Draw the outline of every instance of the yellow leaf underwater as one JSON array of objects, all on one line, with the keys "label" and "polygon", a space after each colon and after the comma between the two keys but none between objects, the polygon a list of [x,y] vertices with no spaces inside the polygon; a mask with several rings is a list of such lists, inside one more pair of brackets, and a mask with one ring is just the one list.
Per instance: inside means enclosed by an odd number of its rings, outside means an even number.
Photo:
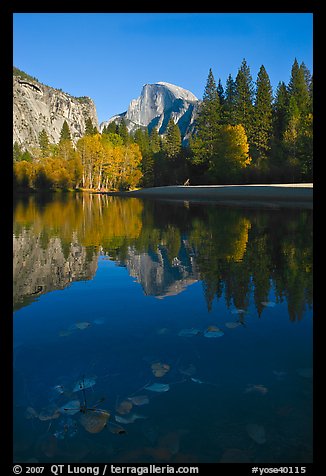
[{"label": "yellow leaf underwater", "polygon": [[170,366],[167,364],[163,364],[159,362],[151,365],[152,373],[153,373],[155,377],[162,377],[170,370]]},{"label": "yellow leaf underwater", "polygon": [[120,415],[126,414],[130,412],[133,406],[133,404],[132,402],[128,400],[124,400],[117,406],[116,410]]},{"label": "yellow leaf underwater", "polygon": [[103,429],[107,424],[107,422],[110,416],[109,412],[96,410],[94,411],[88,411],[84,414],[81,415],[80,420],[81,425],[85,428],[86,431],[93,434],[98,433],[103,430]]}]

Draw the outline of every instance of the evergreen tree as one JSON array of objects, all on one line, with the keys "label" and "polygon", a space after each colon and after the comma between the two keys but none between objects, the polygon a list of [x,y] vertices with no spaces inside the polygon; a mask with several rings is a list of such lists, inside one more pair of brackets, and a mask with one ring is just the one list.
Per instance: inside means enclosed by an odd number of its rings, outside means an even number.
[{"label": "evergreen tree", "polygon": [[153,186],[154,182],[154,164],[153,155],[150,146],[150,140],[148,132],[148,129],[144,129],[138,128],[134,135],[134,140],[136,144],[138,144],[140,150],[142,155],[141,169],[143,174],[142,181],[142,186],[147,187]]},{"label": "evergreen tree", "polygon": [[236,84],[230,73],[227,79],[226,83],[225,94],[225,99],[223,107],[222,116],[222,120],[223,124],[227,124],[234,125],[236,124],[236,118],[235,120],[236,115],[235,111],[236,95]]},{"label": "evergreen tree", "polygon": [[47,132],[46,133],[45,129],[41,129],[43,130],[40,132],[38,137],[40,149],[41,151],[41,155],[43,158],[47,156],[49,153],[49,140]]},{"label": "evergreen tree", "polygon": [[237,124],[241,124],[244,126],[250,145],[252,140],[252,128],[253,108],[253,104],[254,88],[249,66],[244,58],[238,72],[236,79],[235,113],[235,120]]},{"label": "evergreen tree", "polygon": [[33,158],[31,154],[28,150],[25,150],[22,155],[21,157],[21,161],[29,162],[33,162]]},{"label": "evergreen tree", "polygon": [[223,107],[225,100],[225,98],[223,86],[220,77],[218,83],[217,88],[217,92],[218,94],[221,107]]},{"label": "evergreen tree", "polygon": [[65,120],[62,126],[62,128],[60,134],[60,141],[64,140],[68,140],[71,141],[71,136],[69,127],[67,121]]},{"label": "evergreen tree", "polygon": [[286,160],[284,147],[283,140],[284,133],[287,127],[288,120],[288,116],[289,100],[287,88],[284,82],[279,82],[276,91],[275,98],[273,104],[273,137],[271,159],[271,164],[278,167],[284,165]]},{"label": "evergreen tree", "polygon": [[181,146],[181,135],[180,130],[177,124],[176,125],[171,117],[167,126],[165,136],[163,142],[163,151],[165,155],[168,159],[176,158],[180,152]]},{"label": "evergreen tree", "polygon": [[118,126],[118,128],[117,133],[122,137],[124,145],[128,145],[131,142],[128,130],[124,119],[123,118]]},{"label": "evergreen tree", "polygon": [[118,134],[118,125],[115,121],[111,121],[105,128],[105,132],[104,133],[104,129],[102,133],[110,134],[111,133]]},{"label": "evergreen tree", "polygon": [[20,161],[23,153],[21,148],[17,141],[15,141],[13,147],[13,161],[16,162]]},{"label": "evergreen tree", "polygon": [[295,171],[300,170],[301,177],[307,179],[312,179],[312,160],[313,138],[312,129],[313,125],[312,104],[312,79],[309,71],[303,63],[299,66],[298,62],[295,58],[291,71],[291,77],[288,86],[289,105],[287,116],[287,127],[284,133],[283,142],[286,151],[290,162]]},{"label": "evergreen tree", "polygon": [[295,59],[291,71],[291,76],[288,87],[289,97],[294,99],[298,107],[300,115],[309,113],[310,109],[310,74],[303,62],[299,67],[297,59]]},{"label": "evergreen tree", "polygon": [[273,128],[272,119],[272,89],[269,77],[264,66],[262,65],[258,73],[256,85],[256,95],[253,113],[252,140],[252,157],[254,162],[260,167],[264,167],[264,164],[267,165],[266,159],[269,157],[271,146]]},{"label": "evergreen tree", "polygon": [[211,69],[210,68],[202,102],[199,107],[199,110],[195,128],[195,136],[192,142],[192,146],[194,154],[193,164],[208,166],[210,160],[214,153],[214,142],[218,136],[221,119],[221,108],[220,101],[215,80]]},{"label": "evergreen tree", "polygon": [[273,113],[274,135],[276,141],[281,141],[287,126],[287,118],[288,114],[289,102],[288,92],[286,86],[284,82],[279,82],[276,92],[275,99],[273,105]]},{"label": "evergreen tree", "polygon": [[92,121],[90,117],[88,117],[85,122],[85,135],[91,136],[92,135],[96,135],[94,134],[98,133],[97,128],[94,126],[93,125]]},{"label": "evergreen tree", "polygon": [[159,135],[156,127],[154,127],[151,131],[149,136],[150,144],[150,148],[152,153],[155,154],[161,151],[161,139]]}]

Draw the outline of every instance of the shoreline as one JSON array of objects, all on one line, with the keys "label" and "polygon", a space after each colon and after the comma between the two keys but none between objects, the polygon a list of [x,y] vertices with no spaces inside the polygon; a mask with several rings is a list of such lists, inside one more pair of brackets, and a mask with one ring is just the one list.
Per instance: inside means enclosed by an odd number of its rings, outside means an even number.
[{"label": "shoreline", "polygon": [[102,192],[106,194],[124,197],[146,198],[164,200],[218,203],[228,205],[235,205],[279,207],[313,208],[313,183],[295,183],[293,184],[261,184],[239,185],[205,185],[187,186],[181,185],[146,188],[132,191],[120,192]]}]

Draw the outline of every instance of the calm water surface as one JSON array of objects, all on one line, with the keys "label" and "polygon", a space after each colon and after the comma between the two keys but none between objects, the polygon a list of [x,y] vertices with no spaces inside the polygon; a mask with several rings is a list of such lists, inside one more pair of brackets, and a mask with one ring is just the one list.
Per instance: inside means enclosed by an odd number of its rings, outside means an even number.
[{"label": "calm water surface", "polygon": [[72,196],[42,200],[32,197],[15,203],[14,214],[14,455],[16,462],[179,462],[276,462],[303,463],[312,461],[312,214],[311,210],[249,209],[187,203],[168,203],[92,195]]}]

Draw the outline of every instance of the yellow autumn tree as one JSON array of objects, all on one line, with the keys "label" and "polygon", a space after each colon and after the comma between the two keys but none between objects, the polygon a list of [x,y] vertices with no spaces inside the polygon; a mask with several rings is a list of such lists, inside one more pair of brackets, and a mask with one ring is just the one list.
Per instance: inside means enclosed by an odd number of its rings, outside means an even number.
[{"label": "yellow autumn tree", "polygon": [[14,183],[20,188],[28,189],[32,187],[35,177],[35,168],[33,164],[24,160],[13,163],[13,173]]},{"label": "yellow autumn tree", "polygon": [[221,126],[219,133],[214,142],[214,153],[210,161],[209,167],[209,171],[214,180],[221,183],[229,183],[238,180],[241,175],[241,171],[251,163],[251,159],[249,156],[249,146],[246,133],[242,123],[234,126],[230,125]]}]

